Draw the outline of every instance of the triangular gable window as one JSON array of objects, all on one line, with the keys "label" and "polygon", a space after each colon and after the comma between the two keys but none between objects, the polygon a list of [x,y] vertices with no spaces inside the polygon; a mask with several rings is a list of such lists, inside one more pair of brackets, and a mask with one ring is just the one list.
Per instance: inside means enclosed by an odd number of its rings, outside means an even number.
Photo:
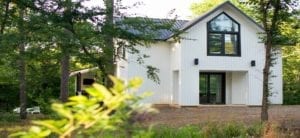
[{"label": "triangular gable window", "polygon": [[207,34],[208,40],[208,55],[225,56],[240,56],[240,25],[232,18],[225,13],[223,12],[208,22],[207,26],[208,36]]}]

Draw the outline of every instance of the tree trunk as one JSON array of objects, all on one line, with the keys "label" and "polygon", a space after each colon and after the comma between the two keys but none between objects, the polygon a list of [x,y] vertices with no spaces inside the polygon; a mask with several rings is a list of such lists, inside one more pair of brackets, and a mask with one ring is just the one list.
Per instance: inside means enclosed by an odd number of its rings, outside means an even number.
[{"label": "tree trunk", "polygon": [[61,74],[60,91],[60,99],[62,102],[66,102],[67,101],[69,92],[68,91],[69,74],[69,60],[70,56],[69,53],[68,48],[64,47],[62,47],[61,65]]},{"label": "tree trunk", "polygon": [[112,32],[114,24],[113,22],[114,16],[114,0],[105,0],[106,11],[105,26],[106,35],[105,38],[105,48],[104,50],[107,55],[106,63],[107,62],[111,64],[107,64],[106,71],[107,78],[106,81],[106,85],[109,87],[113,86],[113,82],[108,78],[108,75],[116,75],[116,64],[115,53],[115,49],[113,39],[113,32]]},{"label": "tree trunk", "polygon": [[[268,99],[269,95],[269,75],[271,63],[271,50],[272,44],[269,42],[267,42],[265,46],[265,65],[263,71],[263,95],[262,100],[261,117],[261,121],[266,122],[264,121],[268,121],[268,109],[269,103]],[[266,38],[269,39],[271,38]],[[269,41],[268,39],[267,41]]]},{"label": "tree trunk", "polygon": [[[278,30],[278,25],[279,13],[281,1],[279,0],[275,0],[271,2],[270,0],[266,2],[266,1],[261,0],[260,3],[260,11],[262,14],[262,23],[266,32],[265,49],[265,65],[263,71],[263,95],[262,100],[261,117],[261,121],[265,122],[268,121],[268,113],[269,101],[268,101],[270,86],[269,88],[270,69],[271,65],[272,67],[272,48],[274,44],[274,37],[276,33],[276,30]],[[269,15],[271,11],[273,12],[271,18]],[[272,6],[273,10],[270,10]]]},{"label": "tree trunk", "polygon": [[20,16],[18,25],[19,33],[19,34],[21,37],[19,45],[19,61],[18,65],[19,69],[19,89],[20,107],[20,117],[21,119],[25,119],[27,118],[26,107],[26,71],[25,54],[25,42],[24,33],[25,35],[24,28],[24,22],[23,17],[24,19],[24,14],[25,10],[20,8],[19,13]]},{"label": "tree trunk", "polygon": [[19,84],[20,96],[19,94],[20,98],[20,117],[21,119],[25,119],[27,118],[26,107],[26,79],[25,72],[26,74],[25,60],[24,56],[25,52],[25,46],[24,44],[20,44],[19,51],[20,49],[19,54],[20,58],[19,59]]}]

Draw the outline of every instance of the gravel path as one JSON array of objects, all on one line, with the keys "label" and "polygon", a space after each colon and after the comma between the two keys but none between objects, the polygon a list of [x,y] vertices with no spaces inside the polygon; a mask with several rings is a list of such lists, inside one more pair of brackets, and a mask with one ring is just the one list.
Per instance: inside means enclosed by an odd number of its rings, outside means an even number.
[{"label": "gravel path", "polygon": [[[157,124],[162,124],[176,127],[185,125],[190,124],[198,124],[210,122],[222,122],[224,123],[229,122],[233,122],[252,123],[260,121],[260,113],[261,107],[235,106],[209,106],[187,107],[180,107],[180,108],[165,106],[158,106],[159,113],[157,114],[151,115],[150,120],[146,123]],[[269,120],[272,122],[279,123],[285,127],[297,129],[300,129],[300,105],[290,106],[272,105],[269,109]]]}]

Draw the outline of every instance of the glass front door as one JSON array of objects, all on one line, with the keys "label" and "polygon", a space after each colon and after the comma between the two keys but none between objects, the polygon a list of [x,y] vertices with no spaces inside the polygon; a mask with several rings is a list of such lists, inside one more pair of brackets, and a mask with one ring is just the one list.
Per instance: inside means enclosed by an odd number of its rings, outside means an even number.
[{"label": "glass front door", "polygon": [[225,104],[225,73],[200,73],[200,95],[199,93],[200,99],[200,104]]}]

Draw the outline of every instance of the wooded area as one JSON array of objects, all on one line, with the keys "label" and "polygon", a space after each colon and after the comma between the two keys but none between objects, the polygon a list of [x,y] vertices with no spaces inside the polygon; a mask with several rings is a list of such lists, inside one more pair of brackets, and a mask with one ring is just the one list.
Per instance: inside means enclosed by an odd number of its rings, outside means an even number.
[{"label": "wooded area", "polygon": [[[139,53],[137,46],[146,46],[150,43],[153,43],[157,34],[157,30],[166,29],[176,33],[179,31],[172,29],[172,22],[163,24],[159,24],[145,18],[135,17],[127,17],[126,12],[129,7],[122,6],[121,1],[104,0],[104,5],[88,7],[84,5],[85,0],[76,1],[68,0],[61,1],[53,0],[20,0],[16,1],[10,0],[1,0],[0,5],[0,73],[0,109],[10,111],[17,106],[21,106],[21,118],[26,118],[25,110],[28,106],[39,105],[45,113],[49,111],[49,106],[52,100],[56,100],[67,101],[67,97],[74,94],[72,88],[74,81],[69,79],[69,72],[86,68],[97,67],[100,69],[98,78],[98,82],[111,87],[111,83],[106,76],[115,74],[115,62],[117,58],[122,58],[122,54],[117,50],[125,48],[130,53],[139,55],[142,59],[147,56]],[[272,64],[272,47],[280,47],[284,46],[283,50],[284,78],[284,104],[300,104],[300,37],[299,6],[296,0],[251,0],[247,3],[239,3],[238,0],[231,1],[253,18],[266,29],[266,33],[261,35],[266,45],[267,53],[267,58],[265,70],[265,79],[264,88],[265,96],[268,97],[268,90],[273,86],[269,86],[268,80],[269,68]],[[207,11],[224,0],[204,0],[203,2],[192,5],[191,8],[195,16]],[[154,80],[158,81],[160,76],[155,76],[156,68],[147,65],[149,72]],[[130,28],[138,31],[138,34],[127,30]],[[264,103],[268,103],[265,97]]]},{"label": "wooded area", "polygon": [[[16,1],[6,0],[1,1],[0,14],[1,24],[0,44],[1,60],[0,73],[1,97],[0,102],[2,107],[8,111],[21,104],[21,112],[22,118],[26,118],[25,110],[28,105],[38,105],[43,107],[46,113],[51,101],[60,99],[64,103],[70,94],[69,89],[73,85],[69,78],[69,72],[87,68],[98,67],[101,75],[96,79],[101,83],[109,86],[110,82],[107,76],[115,74],[115,63],[117,58],[122,58],[122,53],[117,49],[126,49],[127,52],[138,55],[141,57],[147,57],[138,53],[136,46],[147,46],[147,44],[154,42],[154,38],[159,32],[155,31],[162,29],[172,30],[172,22],[168,23],[155,23],[147,18],[135,17],[128,18],[125,12],[120,11],[125,10],[129,7],[123,7],[120,1],[104,0],[104,5],[84,6],[85,0],[77,1],[67,0],[63,1],[49,0],[40,1],[36,0],[20,0]],[[155,75],[153,67],[148,72]],[[129,31],[130,29],[140,33]],[[19,101],[17,97],[21,97]],[[11,96],[8,100],[8,95]]]}]

